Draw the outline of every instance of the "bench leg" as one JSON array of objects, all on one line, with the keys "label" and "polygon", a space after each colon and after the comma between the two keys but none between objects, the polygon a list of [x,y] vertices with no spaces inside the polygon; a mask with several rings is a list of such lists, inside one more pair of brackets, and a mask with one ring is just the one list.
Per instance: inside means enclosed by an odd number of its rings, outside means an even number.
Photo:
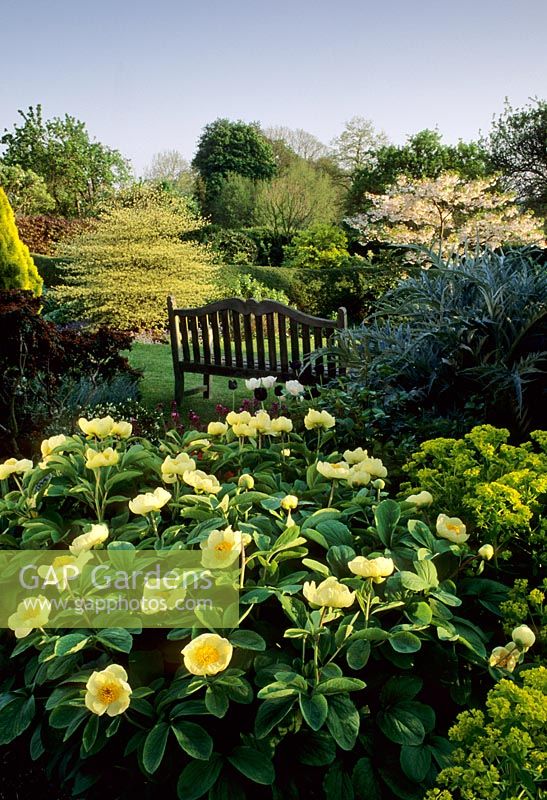
[{"label": "bench leg", "polygon": [[210,398],[211,390],[211,376],[212,375],[208,374],[203,376],[204,380],[204,386],[203,397],[204,399],[208,399]]},{"label": "bench leg", "polygon": [[184,372],[180,369],[175,372],[175,401],[179,410],[183,402],[184,392]]}]

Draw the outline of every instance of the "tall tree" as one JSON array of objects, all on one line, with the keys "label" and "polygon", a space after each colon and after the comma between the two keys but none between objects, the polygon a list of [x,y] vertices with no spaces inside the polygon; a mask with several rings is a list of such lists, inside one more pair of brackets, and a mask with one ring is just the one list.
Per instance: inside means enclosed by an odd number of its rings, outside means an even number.
[{"label": "tall tree", "polygon": [[157,153],[153,155],[150,165],[145,169],[144,174],[145,180],[155,183],[161,184],[170,189],[180,194],[185,195],[192,194],[195,184],[195,174],[191,167],[189,162],[183,157],[181,153],[173,149],[168,149]]},{"label": "tall tree", "polygon": [[507,100],[503,114],[494,119],[492,129],[488,137],[482,140],[489,153],[494,168],[502,173],[508,187],[515,191],[520,201],[544,214],[547,214],[547,102],[534,97],[532,104],[520,109],[513,109]]},{"label": "tall tree", "polygon": [[196,153],[191,165],[198,170],[205,185],[205,210],[208,211],[213,200],[220,190],[222,179],[231,172],[254,180],[271,179],[276,172],[276,163],[271,145],[262,134],[257,123],[248,124],[241,121],[234,122],[227,119],[218,119],[205,127],[199,141]]},{"label": "tall tree", "polygon": [[292,129],[286,126],[272,126],[264,130],[264,136],[273,143],[278,142],[283,142],[290,150],[301,158],[307,161],[316,161],[321,158],[328,156],[330,151],[328,147],[312,134],[300,128],[296,129]]},{"label": "tall tree", "polygon": [[360,116],[355,116],[346,122],[343,132],[330,143],[336,160],[341,168],[350,174],[362,168],[373,160],[373,154],[378,148],[388,145],[389,141],[387,135],[382,131],[376,132],[372,121]]},{"label": "tall tree", "polygon": [[25,170],[18,166],[9,166],[0,162],[0,186],[4,189],[15,214],[28,215],[45,214],[54,209],[55,201],[49,193],[43,178],[31,170]]},{"label": "tall tree", "polygon": [[493,169],[487,152],[481,144],[472,142],[466,143],[461,141],[454,145],[447,145],[442,142],[441,134],[437,131],[426,129],[408,137],[407,143],[401,146],[387,145],[376,150],[368,163],[353,174],[351,184],[346,197],[346,211],[351,214],[364,211],[370,204],[369,194],[384,194],[396,181],[398,177],[404,175],[412,179],[436,178],[446,171],[454,172],[467,179],[471,180],[492,175]]},{"label": "tall tree", "polygon": [[91,139],[84,123],[68,115],[44,121],[41,106],[29,107],[28,112],[18,111],[24,122],[20,125],[15,124],[11,133],[6,130],[0,141],[6,148],[2,159],[7,166],[17,165],[26,170],[31,170],[43,178],[49,192],[55,200],[57,213],[67,216],[81,216],[94,213],[99,202],[117,186],[128,180],[130,175],[129,165],[119,152]]}]

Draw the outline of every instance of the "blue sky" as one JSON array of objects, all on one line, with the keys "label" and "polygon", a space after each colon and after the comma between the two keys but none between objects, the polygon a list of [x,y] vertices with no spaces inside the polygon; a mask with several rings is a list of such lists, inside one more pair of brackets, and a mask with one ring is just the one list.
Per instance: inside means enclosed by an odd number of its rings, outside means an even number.
[{"label": "blue sky", "polygon": [[150,2],[119,0],[0,0],[3,78],[0,87],[0,130],[13,127],[19,109],[42,102],[45,117],[68,113],[85,121],[92,135],[130,158],[138,175],[157,151],[173,147],[190,159],[203,125],[219,117],[304,128],[326,143],[343,129],[344,122],[354,115],[368,117],[397,144],[424,127],[438,127],[448,142],[476,138],[479,130],[488,131],[493,114],[501,112],[506,95],[514,106],[526,104],[531,96],[547,97],[546,0],[373,0],[253,0],[157,0]]}]

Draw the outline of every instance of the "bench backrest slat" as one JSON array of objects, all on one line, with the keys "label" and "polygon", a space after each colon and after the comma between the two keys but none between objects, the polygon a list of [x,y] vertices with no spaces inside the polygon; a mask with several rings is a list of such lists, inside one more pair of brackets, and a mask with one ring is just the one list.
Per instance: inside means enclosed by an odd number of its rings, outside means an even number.
[{"label": "bench backrest slat", "polygon": [[209,316],[210,324],[212,329],[213,351],[214,365],[221,365],[222,361],[220,341],[220,321],[218,312],[212,312]]},{"label": "bench backrest slat", "polygon": [[196,317],[188,317],[188,325],[189,331],[191,335],[191,342],[193,354],[193,359],[195,363],[201,363],[201,356],[199,342],[199,337]]},{"label": "bench backrest slat", "polygon": [[291,344],[291,360],[294,365],[303,363],[300,355],[299,341],[298,328],[298,321],[292,318],[289,318],[289,328]]},{"label": "bench backrest slat", "polygon": [[240,315],[236,310],[232,310],[231,314],[233,331],[233,336],[235,355],[235,363],[237,367],[243,367],[243,362],[242,343],[241,334]]},{"label": "bench backrest slat", "polygon": [[257,368],[264,370],[266,367],[265,351],[264,342],[264,319],[262,315],[257,314],[255,317],[255,330],[257,350]]},{"label": "bench backrest slat", "polygon": [[232,356],[231,337],[230,330],[229,311],[225,309],[218,312],[222,322],[222,335],[223,341],[224,361],[225,365],[229,367],[232,366]]},{"label": "bench backrest slat", "polygon": [[247,314],[243,316],[243,322],[245,341],[245,348],[246,364],[248,368],[255,368],[254,349],[251,314]]},{"label": "bench backrest slat", "polygon": [[207,315],[201,315],[198,319],[202,342],[203,359],[203,363],[207,365],[211,365],[211,356],[210,341],[209,337],[210,331]]},{"label": "bench backrest slat", "polygon": [[286,318],[278,314],[277,315],[279,338],[279,350],[281,371],[286,372],[289,370],[289,363],[287,343],[287,339]]},{"label": "bench backrest slat", "polygon": [[276,341],[275,320],[273,312],[266,314],[266,321],[268,344],[268,356],[270,368],[273,373],[277,370],[277,352]]}]

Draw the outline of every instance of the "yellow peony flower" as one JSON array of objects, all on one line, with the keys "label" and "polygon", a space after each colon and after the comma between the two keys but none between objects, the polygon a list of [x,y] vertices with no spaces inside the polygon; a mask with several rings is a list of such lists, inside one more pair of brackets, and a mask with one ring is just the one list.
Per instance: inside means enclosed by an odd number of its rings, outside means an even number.
[{"label": "yellow peony flower", "polygon": [[14,631],[16,638],[25,638],[34,628],[43,628],[48,622],[51,609],[51,604],[48,599],[41,595],[38,596],[26,598],[18,604],[17,610],[8,617],[8,627]]},{"label": "yellow peony flower", "polygon": [[63,434],[59,434],[42,441],[41,446],[41,452],[43,459],[39,464],[40,469],[44,469],[50,457],[56,448],[58,448],[58,452],[62,452],[62,445],[67,441],[67,437]]},{"label": "yellow peony flower", "polygon": [[286,495],[281,501],[281,507],[285,510],[293,510],[297,508],[299,500],[297,496],[293,495]]},{"label": "yellow peony flower", "polygon": [[218,530],[213,530],[206,539],[199,544],[202,550],[202,565],[206,568],[223,568],[229,566],[235,562],[241,553],[243,546],[243,534],[239,531],[234,531],[230,526],[222,531]]},{"label": "yellow peony flower", "polygon": [[489,665],[493,667],[500,667],[512,672],[517,664],[521,654],[517,646],[514,642],[510,642],[504,647],[497,647],[493,649],[489,659]]},{"label": "yellow peony flower", "polygon": [[355,592],[351,592],[347,586],[338,582],[336,578],[332,576],[327,578],[316,587],[315,581],[304,583],[303,588],[304,597],[313,605],[332,608],[345,608],[351,606],[355,599]]},{"label": "yellow peony flower", "polygon": [[371,480],[371,476],[369,472],[361,467],[361,463],[355,463],[349,470],[347,478],[347,481],[350,486],[365,486],[369,484]]},{"label": "yellow peony flower", "polygon": [[183,479],[188,485],[192,486],[197,493],[217,494],[222,488],[217,478],[212,475],[207,475],[204,471],[199,470],[185,472],[183,475]]},{"label": "yellow peony flower", "polygon": [[281,450],[281,455],[284,457],[290,457],[291,453],[291,452],[290,448],[285,448]]},{"label": "yellow peony flower", "polygon": [[319,461],[316,464],[316,468],[319,473],[328,479],[337,480],[347,479],[350,474],[350,470],[348,464],[344,462],[331,463],[327,462]]},{"label": "yellow peony flower", "polygon": [[112,447],[108,447],[102,451],[96,451],[91,448],[87,448],[86,453],[86,468],[93,470],[99,469],[103,467],[108,467],[113,466],[119,462],[119,455]]},{"label": "yellow peony flower", "polygon": [[437,535],[457,544],[462,544],[469,539],[469,534],[466,534],[466,525],[458,518],[450,518],[444,514],[439,514],[437,518],[436,525]]},{"label": "yellow peony flower", "polygon": [[83,567],[92,556],[86,552],[82,552],[77,557],[74,555],[65,555],[56,557],[50,565],[42,565],[38,567],[37,574],[47,582],[43,585],[56,585],[60,593],[68,588],[69,581],[75,578],[80,574]]},{"label": "yellow peony flower", "polygon": [[485,544],[480,547],[478,551],[478,555],[483,559],[489,561],[494,555],[494,547],[490,544]]},{"label": "yellow peony flower", "polygon": [[117,436],[124,439],[130,437],[132,433],[132,424],[126,421],[119,421],[114,424],[110,433],[110,435]]},{"label": "yellow peony flower", "polygon": [[343,454],[344,459],[348,464],[353,465],[357,464],[368,458],[368,451],[363,449],[364,448],[360,447],[353,450],[346,450]]},{"label": "yellow peony flower", "polygon": [[383,478],[387,477],[387,470],[380,459],[376,458],[368,458],[368,457],[359,462],[359,467],[363,470],[368,472],[371,476],[379,478]]},{"label": "yellow peony flower", "polygon": [[[129,502],[129,509],[135,514],[144,516],[149,513],[160,511],[161,508],[168,503],[172,495],[160,486],[153,491],[138,495]],[[194,474],[192,473],[184,473],[187,474]]]},{"label": "yellow peony flower", "polygon": [[5,480],[10,474],[23,474],[33,468],[33,462],[28,459],[24,459],[18,460],[14,458],[9,458],[0,465],[0,480]]},{"label": "yellow peony flower", "polygon": [[370,578],[376,583],[382,583],[394,570],[394,563],[391,558],[379,557],[369,559],[359,556],[348,562],[348,568],[355,574],[361,577]]},{"label": "yellow peony flower", "polygon": [[85,705],[94,714],[101,716],[105,713],[111,717],[118,715],[126,711],[129,706],[132,689],[127,681],[128,677],[124,668],[117,664],[113,664],[100,671],[94,671],[88,680],[86,686]]},{"label": "yellow peony flower", "polygon": [[249,423],[236,423],[231,427],[235,435],[241,438],[257,438],[257,430],[254,426]]},{"label": "yellow peony flower", "polygon": [[171,611],[177,608],[178,604],[184,601],[186,595],[186,591],[185,587],[180,585],[184,575],[177,570],[172,570],[160,579],[154,578],[148,579],[143,586],[143,594],[141,600],[141,609],[143,613],[149,615],[164,611]]},{"label": "yellow peony flower", "polygon": [[247,474],[242,474],[238,480],[238,487],[248,490],[253,490],[255,483],[254,479],[251,475]]},{"label": "yellow peony flower", "polygon": [[191,471],[196,469],[196,464],[195,460],[189,457],[188,454],[183,452],[179,454],[175,457],[167,456],[161,466],[161,470],[162,478],[165,483],[175,483],[178,478],[182,478],[184,472]]},{"label": "yellow peony flower", "polygon": [[271,429],[272,421],[269,414],[264,410],[258,410],[255,415],[249,422],[249,426],[255,429],[257,433],[264,434],[270,433]]},{"label": "yellow peony flower", "polygon": [[109,534],[108,528],[106,524],[101,523],[92,525],[89,531],[76,537],[68,547],[73,556],[77,556],[90,550],[98,545],[103,543],[108,538]]},{"label": "yellow peony flower", "polygon": [[112,417],[109,415],[103,418],[95,418],[91,420],[82,417],[78,420],[78,424],[81,430],[89,437],[93,437],[102,439],[110,436],[116,423],[114,421]]},{"label": "yellow peony flower", "polygon": [[312,409],[310,409],[304,418],[304,426],[309,430],[320,428],[327,430],[335,426],[336,422],[335,418],[325,410],[320,411]]},{"label": "yellow peony flower", "polygon": [[523,624],[513,629],[511,636],[514,643],[524,652],[534,645],[536,638],[535,634],[528,626]]},{"label": "yellow peony flower", "polygon": [[247,411],[238,412],[232,411],[227,414],[226,418],[226,422],[231,426],[238,424],[248,424],[251,419],[251,414]]},{"label": "yellow peony flower", "polygon": [[404,502],[411,503],[417,507],[427,506],[432,504],[433,500],[433,497],[430,492],[424,490],[419,493],[414,495],[409,495]]},{"label": "yellow peony flower", "polygon": [[271,420],[271,432],[275,434],[286,433],[290,433],[293,429],[293,424],[292,420],[285,416],[280,416]]},{"label": "yellow peony flower", "polygon": [[228,425],[222,422],[218,421],[213,421],[208,424],[207,434],[213,436],[218,436],[222,435],[226,433],[228,429]]},{"label": "yellow peony flower", "polygon": [[214,675],[228,668],[233,652],[233,646],[228,640],[214,633],[206,633],[198,636],[186,645],[181,652],[184,658],[184,664],[189,673],[196,675]]}]

